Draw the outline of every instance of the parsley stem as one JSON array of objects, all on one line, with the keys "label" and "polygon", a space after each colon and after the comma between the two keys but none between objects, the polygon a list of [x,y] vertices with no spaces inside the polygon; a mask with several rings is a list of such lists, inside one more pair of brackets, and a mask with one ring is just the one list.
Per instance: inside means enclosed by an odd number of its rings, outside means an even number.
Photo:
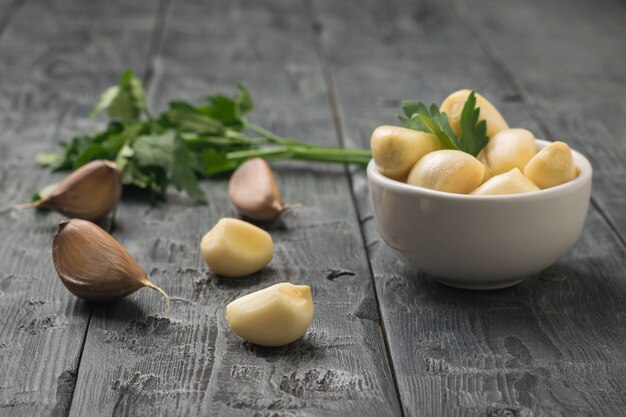
[{"label": "parsley stem", "polygon": [[369,150],[334,148],[330,147],[310,146],[274,146],[226,153],[226,159],[234,161],[242,161],[250,158],[257,157],[276,160],[281,159],[294,159],[325,162],[342,163],[367,164],[371,158],[371,154]]},{"label": "parsley stem", "polygon": [[264,128],[251,122],[246,118],[242,116],[241,120],[244,126],[251,131],[256,133],[274,143],[278,145],[289,146],[315,146],[306,142],[290,138],[286,138],[279,136]]}]

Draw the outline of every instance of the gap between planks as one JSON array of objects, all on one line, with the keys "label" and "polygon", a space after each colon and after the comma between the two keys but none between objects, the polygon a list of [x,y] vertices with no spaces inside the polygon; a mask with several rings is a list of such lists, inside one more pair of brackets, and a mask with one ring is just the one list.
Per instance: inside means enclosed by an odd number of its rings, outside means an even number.
[{"label": "gap between planks", "polygon": [[[303,0],[309,21],[309,26],[311,30],[316,54],[320,65],[327,94],[330,109],[336,134],[340,147],[345,148],[345,142],[338,102],[331,71],[328,57],[319,38],[319,25],[314,0]],[[368,262],[368,269],[373,289],[374,296],[385,348],[387,360],[390,369],[396,395],[398,400],[401,417],[405,416],[399,385],[396,374],[395,365],[392,358],[388,335],[383,316],[377,288],[374,281],[374,273],[370,257],[370,253],[367,249],[365,233],[361,219],[361,215],[354,189],[353,179],[348,166],[344,164],[344,174],[348,181],[350,196],[364,249],[366,258]]]},{"label": "gap between planks", "polygon": [[[154,70],[155,63],[162,46],[166,23],[171,4],[173,0],[160,0],[159,3],[153,30],[150,39],[149,47],[146,62],[142,76],[142,81],[146,92],[150,91]],[[90,309],[85,332],[82,340],[81,347],[79,352],[75,378],[70,400],[65,416],[69,416],[71,410],[74,404],[74,396],[77,382],[81,367],[85,347],[89,331],[94,309],[94,304],[90,303]],[[117,209],[115,209],[105,230],[113,236],[115,232],[115,224]],[[27,0],[16,0],[16,2],[24,2]],[[2,33],[2,27],[0,27],[0,37]]]}]

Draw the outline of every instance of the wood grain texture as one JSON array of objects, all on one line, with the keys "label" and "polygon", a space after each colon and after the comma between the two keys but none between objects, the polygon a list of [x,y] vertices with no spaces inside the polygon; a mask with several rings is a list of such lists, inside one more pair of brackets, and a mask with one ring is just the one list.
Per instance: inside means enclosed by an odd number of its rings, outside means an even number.
[{"label": "wood grain texture", "polygon": [[626,129],[626,103],[623,98],[626,94],[626,62],[624,58],[626,41],[626,7],[616,0],[604,0],[592,3],[581,0],[568,1],[567,7],[551,2],[534,1],[511,4],[496,1],[452,0],[456,11],[484,46],[489,58],[499,66],[513,87],[533,113],[533,118],[541,124],[543,134],[550,139],[566,141],[589,157],[594,168],[593,199],[625,242],[626,240],[626,145],[623,134]]},{"label": "wood grain texture", "polygon": [[143,74],[149,51],[150,40],[158,8],[158,0],[137,2],[113,1],[88,3],[77,0],[54,2],[32,0],[23,5],[0,38],[0,126],[0,159],[23,160],[30,165],[33,154],[43,150],[56,149],[55,144],[59,139],[68,138],[80,132],[102,126],[101,122],[90,120],[88,116],[97,97],[106,87],[116,82],[122,71],[128,66]]},{"label": "wood grain texture", "polygon": [[[26,202],[35,190],[60,180],[65,174],[52,174],[35,166],[31,159],[37,151],[54,148],[53,140],[97,124],[87,120],[91,105],[102,88],[114,81],[127,64],[142,68],[147,55],[152,27],[157,9],[157,2],[143,2],[139,5],[127,6],[118,1],[89,5],[79,1],[52,2],[31,1],[16,9],[0,38],[0,159],[0,210],[14,203]],[[0,214],[0,373],[0,416],[46,415],[63,416],[68,414],[76,380],[83,343],[92,306],[77,299],[68,292],[57,277],[51,259],[51,244],[60,216],[27,210]],[[122,42],[127,46],[122,49],[118,47]]]},{"label": "wood grain texture", "polygon": [[0,37],[5,30],[23,5],[26,0],[0,0]]},{"label": "wood grain texture", "polygon": [[[279,221],[266,226],[275,241],[275,257],[269,267],[251,277],[238,279],[219,278],[208,271],[199,254],[199,240],[221,217],[237,215],[228,202],[225,178],[203,182],[210,203],[206,207],[195,205],[182,196],[170,194],[167,205],[125,201],[118,211],[115,235],[146,268],[152,280],[172,296],[174,303],[173,315],[166,317],[159,295],[146,289],[119,303],[94,309],[70,415],[162,416],[173,415],[268,416],[391,416],[400,414],[397,396],[387,361],[370,274],[346,176],[341,167],[303,168],[302,164],[278,164],[276,175],[286,201],[301,203],[304,207],[285,214]],[[336,144],[322,73],[315,54],[303,3],[272,1],[261,4],[240,1],[222,2],[186,1],[172,5],[150,95],[152,106],[162,108],[172,98],[199,100],[212,91],[230,92],[239,80],[245,80],[259,101],[253,119],[279,133],[309,138],[318,143]],[[242,341],[228,329],[224,316],[225,305],[239,296],[282,281],[311,285],[316,308],[315,319],[307,336],[291,345],[276,349],[259,348]]]},{"label": "wood grain texture", "polygon": [[[57,277],[51,260],[51,244],[60,216],[53,214],[46,215],[32,210],[0,214],[0,263],[2,267],[0,274],[0,398],[0,416],[47,415],[64,415],[69,406],[76,376],[79,357],[90,311],[90,307],[70,294]],[[0,208],[24,199],[24,190],[35,189],[51,177],[47,172],[4,161],[0,170]]]},{"label": "wood grain texture", "polygon": [[[448,288],[400,264],[375,231],[363,171],[355,170],[352,177],[353,188],[360,212],[384,322],[405,416],[554,416],[621,415],[626,407],[626,387],[624,383],[626,264],[623,248],[599,213],[592,208],[585,230],[575,248],[554,266],[514,288],[490,292],[470,292]],[[342,132],[347,146],[365,147],[375,126],[386,123],[396,124],[395,115],[399,113],[401,99],[411,98],[439,102],[449,93],[465,86],[482,92],[499,107],[512,126],[520,126],[542,132],[533,113],[529,114],[522,98],[449,6],[443,2],[361,1],[358,8],[344,2],[316,0],[309,7],[317,24],[321,56],[327,64]],[[518,36],[523,39],[534,26],[519,28]],[[498,48],[516,51],[512,39]],[[483,7],[482,16],[488,16],[489,7]],[[483,6],[473,5],[472,14]]]}]

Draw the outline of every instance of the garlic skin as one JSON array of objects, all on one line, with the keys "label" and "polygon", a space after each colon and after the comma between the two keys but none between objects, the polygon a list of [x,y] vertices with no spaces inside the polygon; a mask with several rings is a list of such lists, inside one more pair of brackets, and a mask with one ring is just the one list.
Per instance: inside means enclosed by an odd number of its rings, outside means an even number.
[{"label": "garlic skin", "polygon": [[514,168],[508,172],[494,176],[485,182],[469,194],[476,195],[496,195],[515,194],[531,192],[541,190],[534,183],[524,176],[518,168]]},{"label": "garlic skin", "polygon": [[[463,108],[471,92],[469,89],[462,89],[451,94],[444,100],[440,107],[440,111],[447,114],[450,126],[456,135],[460,137],[461,126],[460,122]],[[476,107],[480,107],[479,121],[485,120],[487,124],[487,129],[486,133],[488,137],[492,137],[502,130],[509,129],[509,125],[493,104],[480,94],[475,93],[476,103]]]},{"label": "garlic skin", "polygon": [[170,310],[169,296],[160,288],[149,281],[144,270],[124,248],[121,244],[105,231],[90,221],[78,219],[72,219],[59,222],[59,228],[53,239],[52,250],[54,266],[64,285],[76,296],[88,301],[103,302],[117,300],[129,295],[143,287],[148,287],[162,293]]},{"label": "garlic skin", "polygon": [[280,283],[244,296],[233,301],[226,308],[226,318],[230,327],[235,333],[249,342],[263,346],[273,347],[286,345],[302,337],[306,332],[312,322],[314,314],[314,307],[309,286],[305,285],[295,285],[288,283]]},{"label": "garlic skin", "polygon": [[408,176],[407,183],[412,185],[445,192],[465,194],[469,193],[482,183],[485,171],[483,164],[471,155],[462,151],[452,150],[439,150],[430,153],[421,158],[412,169]]},{"label": "garlic skin", "polygon": [[274,249],[272,238],[267,232],[260,228],[244,221],[232,218],[222,218],[202,239],[200,245],[202,257],[209,268],[219,275],[230,277],[239,277],[249,275],[258,271],[264,267],[272,260]]},{"label": "garlic skin", "polygon": [[550,188],[567,182],[575,178],[578,174],[578,170],[574,163],[573,156],[568,145],[564,142],[556,141],[541,149],[528,163],[524,169],[524,175],[542,189]]},{"label": "garlic skin", "polygon": [[113,162],[100,160],[95,160],[77,169],[55,186],[53,190],[46,196],[31,206],[52,209],[69,217],[95,221],[103,218],[115,208],[120,198],[122,190],[122,182],[120,169]]},{"label": "garlic skin", "polygon": [[534,135],[526,129],[515,128],[501,131],[491,138],[488,143],[479,154],[477,158],[485,165],[486,169],[485,180],[495,175],[505,173],[515,168],[523,170],[527,163],[536,153],[536,148]]},{"label": "garlic skin", "polygon": [[419,159],[428,153],[443,148],[437,137],[431,134],[401,127],[384,125],[378,127],[372,132],[370,144],[373,158],[379,171],[384,175],[389,178],[400,181],[405,181],[411,169]]},{"label": "garlic skin", "polygon": [[233,174],[229,182],[228,191],[230,200],[241,215],[252,219],[262,221],[270,221],[276,219],[285,209],[276,180],[268,163],[264,160],[260,158],[253,158],[244,162]]}]

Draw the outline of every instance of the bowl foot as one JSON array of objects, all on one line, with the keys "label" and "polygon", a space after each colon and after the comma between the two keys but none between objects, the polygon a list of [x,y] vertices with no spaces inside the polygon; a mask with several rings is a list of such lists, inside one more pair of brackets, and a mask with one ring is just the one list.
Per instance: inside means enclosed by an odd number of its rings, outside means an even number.
[{"label": "bowl foot", "polygon": [[506,281],[484,282],[483,283],[479,282],[475,283],[454,281],[448,280],[442,278],[434,277],[438,282],[444,285],[456,288],[470,290],[494,290],[501,289],[513,286],[525,281],[529,277],[518,278]]}]

